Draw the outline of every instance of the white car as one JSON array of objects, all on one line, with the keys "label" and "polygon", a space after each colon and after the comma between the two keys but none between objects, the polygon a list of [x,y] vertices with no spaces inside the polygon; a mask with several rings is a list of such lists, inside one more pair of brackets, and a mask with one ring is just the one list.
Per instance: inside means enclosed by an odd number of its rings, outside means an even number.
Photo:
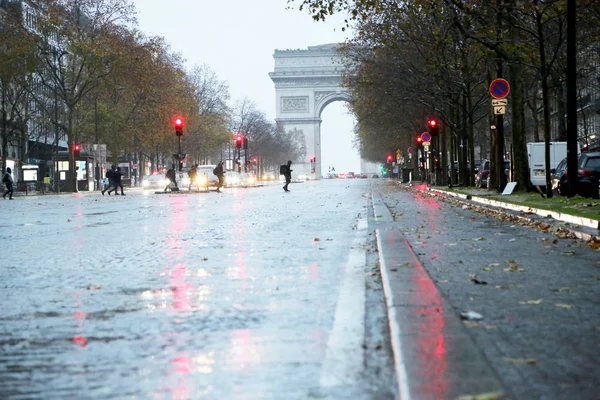
[{"label": "white car", "polygon": [[166,187],[167,183],[165,175],[156,173],[155,174],[149,175],[144,176],[142,180],[142,187],[145,189],[158,189],[162,190]]},{"label": "white car", "polygon": [[218,177],[212,172],[217,165],[201,165],[197,167],[197,182],[199,186],[207,188],[210,186],[218,186]]}]

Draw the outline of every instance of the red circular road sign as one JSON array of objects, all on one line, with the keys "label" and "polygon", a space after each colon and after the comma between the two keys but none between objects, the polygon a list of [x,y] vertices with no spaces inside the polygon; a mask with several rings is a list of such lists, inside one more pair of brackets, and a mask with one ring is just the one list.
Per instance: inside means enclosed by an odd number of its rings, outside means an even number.
[{"label": "red circular road sign", "polygon": [[505,79],[499,78],[493,81],[490,85],[490,93],[494,98],[499,99],[505,98],[508,94],[510,90],[510,85]]},{"label": "red circular road sign", "polygon": [[432,141],[431,140],[431,136],[429,132],[424,132],[421,134],[421,138],[424,143]]},{"label": "red circular road sign", "polygon": [[408,147],[407,150],[408,154],[412,154],[412,147]]}]

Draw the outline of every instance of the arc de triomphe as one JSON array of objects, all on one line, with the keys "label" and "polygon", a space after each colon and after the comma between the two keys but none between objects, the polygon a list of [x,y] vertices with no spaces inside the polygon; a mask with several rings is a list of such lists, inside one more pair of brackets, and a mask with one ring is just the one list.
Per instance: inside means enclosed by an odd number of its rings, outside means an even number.
[{"label": "arc de triomphe", "polygon": [[342,86],[342,73],[343,69],[342,56],[336,51],[338,44],[326,44],[317,46],[310,46],[306,49],[288,50],[274,50],[274,72],[268,73],[275,85],[276,95],[276,121],[282,125],[287,132],[296,129],[303,132],[305,137],[307,153],[304,160],[296,160],[294,170],[295,174],[310,174],[311,170],[310,157],[316,157],[314,177],[322,177],[321,162],[321,113],[328,104],[335,101],[349,101],[349,95],[348,90]]}]

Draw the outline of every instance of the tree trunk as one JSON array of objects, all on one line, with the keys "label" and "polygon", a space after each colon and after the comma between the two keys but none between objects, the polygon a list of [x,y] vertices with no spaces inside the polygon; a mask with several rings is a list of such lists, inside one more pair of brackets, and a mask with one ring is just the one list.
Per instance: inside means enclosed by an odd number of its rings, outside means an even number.
[{"label": "tree trunk", "polygon": [[527,186],[528,180],[528,173],[527,168],[524,120],[524,107],[522,81],[522,73],[520,65],[516,63],[510,63],[509,72],[511,76],[512,126],[512,137],[514,152],[514,158],[511,162],[512,170],[514,174],[513,181],[519,182],[521,191]]}]

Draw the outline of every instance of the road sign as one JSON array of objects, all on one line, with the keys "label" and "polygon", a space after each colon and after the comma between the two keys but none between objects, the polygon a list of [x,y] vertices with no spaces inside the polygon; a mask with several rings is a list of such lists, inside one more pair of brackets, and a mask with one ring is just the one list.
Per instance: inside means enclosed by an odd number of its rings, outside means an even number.
[{"label": "road sign", "polygon": [[490,93],[493,97],[497,99],[501,99],[505,98],[508,94],[510,90],[510,85],[505,79],[499,78],[493,81],[490,85]]},{"label": "road sign", "polygon": [[425,151],[429,151],[429,149],[430,143],[428,142],[424,142],[423,146],[424,150]]},{"label": "road sign", "polygon": [[507,99],[492,99],[492,106],[506,106],[508,103]]},{"label": "road sign", "polygon": [[421,138],[424,144],[425,143],[430,142],[431,138],[431,134],[428,132],[424,132],[421,134]]},{"label": "road sign", "polygon": [[401,157],[401,151],[402,150],[398,149],[396,151],[396,156],[397,158]]},{"label": "road sign", "polygon": [[506,107],[504,106],[494,106],[494,114],[497,115],[501,115],[505,114],[505,111]]},{"label": "road sign", "polygon": [[412,154],[412,147],[408,147],[407,152],[409,153],[407,154]]}]

